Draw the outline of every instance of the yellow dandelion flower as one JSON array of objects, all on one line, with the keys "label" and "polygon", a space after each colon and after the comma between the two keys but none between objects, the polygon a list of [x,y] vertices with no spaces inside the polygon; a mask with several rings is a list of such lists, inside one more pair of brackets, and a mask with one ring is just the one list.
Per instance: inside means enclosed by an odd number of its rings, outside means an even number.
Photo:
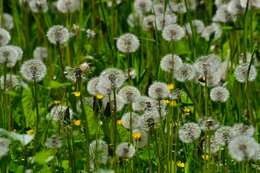
[{"label": "yellow dandelion flower", "polygon": [[136,132],[132,134],[133,139],[138,140],[141,138],[141,133],[137,132]]},{"label": "yellow dandelion flower", "polygon": [[74,120],[73,123],[75,126],[80,126],[81,122],[80,120]]},{"label": "yellow dandelion flower", "polygon": [[178,103],[174,100],[170,100],[169,103],[170,106],[175,107],[177,104]]},{"label": "yellow dandelion flower", "polygon": [[117,125],[122,125],[122,120],[120,119],[121,120],[117,120]]},{"label": "yellow dandelion flower", "polygon": [[176,86],[172,83],[168,84],[167,83],[167,87],[169,91],[173,90],[175,87]]},{"label": "yellow dandelion flower", "polygon": [[31,135],[34,134],[34,131],[35,130],[31,129],[27,131],[27,134]]},{"label": "yellow dandelion flower", "polygon": [[203,160],[207,161],[209,159],[209,155],[207,154],[203,154],[202,157]]},{"label": "yellow dandelion flower", "polygon": [[162,100],[164,104],[169,104],[169,100],[165,99],[166,100]]},{"label": "yellow dandelion flower", "polygon": [[184,107],[183,112],[186,113],[191,113],[191,109],[187,107]]},{"label": "yellow dandelion flower", "polygon": [[76,91],[72,93],[75,97],[79,97],[81,95],[80,91]]},{"label": "yellow dandelion flower", "polygon": [[97,94],[96,97],[98,99],[103,99],[105,97],[103,95],[99,94]]},{"label": "yellow dandelion flower", "polygon": [[185,163],[180,161],[177,161],[176,163],[177,167],[184,168],[185,167]]}]

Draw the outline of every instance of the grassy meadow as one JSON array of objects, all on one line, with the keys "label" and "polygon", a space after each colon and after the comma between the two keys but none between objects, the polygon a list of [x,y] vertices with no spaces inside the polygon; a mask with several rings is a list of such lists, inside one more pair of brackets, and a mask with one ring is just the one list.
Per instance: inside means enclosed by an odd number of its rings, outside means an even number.
[{"label": "grassy meadow", "polygon": [[258,72],[260,68],[260,0],[0,0],[0,173],[217,173],[260,173],[260,83]]}]

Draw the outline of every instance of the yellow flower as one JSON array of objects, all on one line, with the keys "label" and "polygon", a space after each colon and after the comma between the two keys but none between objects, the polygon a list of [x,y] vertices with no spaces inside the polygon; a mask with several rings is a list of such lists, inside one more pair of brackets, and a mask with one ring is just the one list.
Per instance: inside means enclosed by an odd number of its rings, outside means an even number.
[{"label": "yellow flower", "polygon": [[186,113],[191,113],[191,109],[187,107],[184,107],[183,112]]},{"label": "yellow flower", "polygon": [[100,94],[97,94],[96,97],[98,99],[103,99],[104,96]]},{"label": "yellow flower", "polygon": [[75,126],[80,126],[81,122],[80,120],[74,120],[73,122]]},{"label": "yellow flower", "polygon": [[207,161],[209,159],[209,155],[207,154],[203,154],[202,157],[202,159]]},{"label": "yellow flower", "polygon": [[185,163],[180,161],[177,161],[176,163],[177,167],[184,168],[185,167]]},{"label": "yellow flower", "polygon": [[174,100],[170,100],[169,103],[169,105],[173,107],[177,105],[176,101]]},{"label": "yellow flower", "polygon": [[81,93],[79,92],[81,91],[76,91],[72,93],[74,96],[79,97]]},{"label": "yellow flower", "polygon": [[169,104],[169,100],[165,99],[166,100],[162,100],[164,104]]},{"label": "yellow flower", "polygon": [[55,99],[54,104],[60,104],[62,102],[58,100],[56,100]]},{"label": "yellow flower", "polygon": [[176,86],[172,83],[168,84],[167,83],[167,87],[169,91],[173,90],[175,87]]},{"label": "yellow flower", "polygon": [[34,131],[35,130],[31,129],[27,131],[27,134],[31,135],[34,134]]},{"label": "yellow flower", "polygon": [[132,134],[133,139],[138,140],[141,138],[141,133],[137,132],[136,132]]},{"label": "yellow flower", "polygon": [[121,120],[117,120],[117,125],[122,125],[122,120],[120,119]]}]

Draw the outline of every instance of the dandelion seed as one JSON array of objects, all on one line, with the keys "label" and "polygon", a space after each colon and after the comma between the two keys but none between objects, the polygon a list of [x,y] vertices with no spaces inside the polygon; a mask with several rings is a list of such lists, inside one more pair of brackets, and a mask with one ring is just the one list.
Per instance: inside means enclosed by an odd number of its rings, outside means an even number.
[{"label": "dandelion seed", "polygon": [[45,65],[41,60],[31,59],[33,60],[28,60],[23,63],[20,69],[20,72],[24,79],[26,79],[28,81],[34,81],[39,82],[43,80],[46,74],[47,70]]},{"label": "dandelion seed", "polygon": [[149,86],[148,93],[148,94],[151,98],[158,99],[163,99],[167,97],[168,97],[169,93],[168,86],[167,88],[167,84],[160,82],[154,82],[153,84]]},{"label": "dandelion seed", "polygon": [[116,148],[116,155],[120,158],[124,159],[128,159],[133,157],[135,153],[135,149],[133,145],[126,142],[122,142],[124,143],[120,143]]},{"label": "dandelion seed", "polygon": [[117,40],[116,45],[118,50],[124,53],[131,53],[136,52],[140,45],[139,39],[133,34],[129,33],[128,33],[121,35]]},{"label": "dandelion seed", "polygon": [[221,6],[217,9],[216,13],[213,17],[212,21],[217,22],[221,22],[225,23],[228,22],[235,21],[236,17],[237,16],[233,16],[233,15],[229,13],[227,6],[228,7],[227,5],[223,5]]},{"label": "dandelion seed", "polygon": [[232,128],[228,126],[223,126],[218,129],[216,131],[214,135],[215,142],[216,140],[220,145],[224,146],[225,144],[229,143],[229,142],[231,139],[231,130]]},{"label": "dandelion seed", "polygon": [[183,125],[179,130],[179,137],[182,142],[186,143],[190,143],[199,138],[201,133],[201,130],[199,126],[197,125],[199,124],[193,123],[187,123]]},{"label": "dandelion seed", "polygon": [[162,32],[162,36],[164,40],[165,39],[167,41],[178,41],[182,39],[185,35],[185,33],[184,29],[180,26],[176,24],[169,24],[171,25],[167,25],[166,28],[165,26]]},{"label": "dandelion seed", "polygon": [[109,104],[111,109],[114,110],[115,110],[115,107],[118,112],[122,110],[124,107],[126,103],[125,104],[125,99],[121,96],[117,94],[116,95],[116,106],[114,102],[114,97],[111,97],[109,100],[109,96],[107,96],[103,99],[102,100],[103,107],[105,108],[109,102]]},{"label": "dandelion seed", "polygon": [[90,79],[87,85],[87,91],[93,96],[95,96],[99,94],[97,90],[97,86],[99,81],[99,78],[97,77],[93,77],[95,78]]},{"label": "dandelion seed", "polygon": [[33,52],[33,58],[38,59],[44,61],[46,58],[47,60],[48,55],[48,51],[47,48],[43,47],[36,47]]},{"label": "dandelion seed", "polygon": [[80,0],[58,0],[57,3],[57,7],[58,11],[62,12],[63,13],[72,13],[79,10],[80,8]]},{"label": "dandelion seed", "polygon": [[168,54],[166,55],[161,59],[160,64],[161,69],[166,72],[170,72],[172,73],[182,65],[182,59],[177,55],[172,54]]},{"label": "dandelion seed", "polygon": [[227,101],[229,97],[229,95],[230,95],[228,90],[224,87],[219,86],[217,87],[213,87],[215,88],[211,89],[210,93],[210,97],[212,101],[217,102],[222,102],[222,103]]},{"label": "dandelion seed", "polygon": [[119,95],[124,99],[126,103],[130,103],[130,104],[136,101],[136,99],[140,96],[140,92],[136,87],[130,86],[123,86],[125,87],[121,88],[118,94]]},{"label": "dandelion seed", "polygon": [[143,19],[142,26],[145,31],[149,31],[154,29],[155,27],[155,16],[153,15],[148,15],[147,17],[146,15]]},{"label": "dandelion seed", "polygon": [[126,79],[126,78],[123,71],[119,69],[113,68],[107,68],[109,69],[105,69],[100,75],[99,80],[97,87],[98,87],[98,91],[102,91],[102,87],[103,87],[109,91],[107,92],[99,92],[104,95],[105,95],[112,91],[113,89],[118,88],[122,86]]},{"label": "dandelion seed", "polygon": [[236,68],[234,73],[235,75],[236,80],[241,83],[245,83],[247,81],[251,82],[255,80],[256,79],[257,73],[255,66],[252,64],[251,63],[251,67],[249,63],[244,63],[239,65]]},{"label": "dandelion seed", "polygon": [[234,138],[233,138],[228,145],[229,154],[234,160],[239,161],[247,160],[254,156],[257,150],[257,144],[254,138],[247,136],[238,136]]},{"label": "dandelion seed", "polygon": [[66,110],[69,109],[69,115],[70,117],[68,118],[72,119],[73,111],[69,108],[66,106],[61,105],[57,105],[53,107],[50,112],[47,116],[47,120],[48,119],[58,122],[56,121],[62,121],[65,117],[64,118]]},{"label": "dandelion seed", "polygon": [[236,123],[238,124],[234,124],[231,130],[231,132],[230,132],[232,137],[241,136],[239,135],[248,136],[252,137],[254,135],[255,129],[252,125],[246,125],[242,123]]},{"label": "dandelion seed", "polygon": [[48,39],[50,42],[51,43],[55,45],[59,44],[63,44],[67,43],[70,37],[70,36],[69,32],[67,28],[61,25],[55,25],[48,29],[47,35]]},{"label": "dandelion seed", "polygon": [[162,30],[167,26],[172,25],[170,24],[174,24],[176,25],[177,20],[177,16],[173,14],[163,14],[161,15],[156,15],[155,18],[155,23],[156,29],[160,31]]},{"label": "dandelion seed", "polygon": [[161,118],[159,112],[156,110],[152,110],[150,111],[145,111],[143,115],[141,117],[142,127],[145,129],[157,128],[161,120]]}]

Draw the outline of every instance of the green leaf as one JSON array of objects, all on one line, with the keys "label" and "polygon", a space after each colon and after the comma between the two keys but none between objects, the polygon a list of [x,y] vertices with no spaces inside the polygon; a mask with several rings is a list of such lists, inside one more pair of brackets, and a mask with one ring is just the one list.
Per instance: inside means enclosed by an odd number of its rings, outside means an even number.
[{"label": "green leaf", "polygon": [[47,88],[49,89],[53,89],[64,88],[71,85],[69,82],[63,83],[57,82],[59,81],[52,81],[54,80],[50,81]]},{"label": "green leaf", "polygon": [[23,90],[22,97],[22,105],[24,114],[26,121],[26,127],[31,127],[33,126],[35,122],[36,116],[35,110],[33,106],[33,100],[34,100],[31,92],[30,89],[25,89],[27,90]]},{"label": "green leaf", "polygon": [[38,162],[36,163],[43,165],[44,163],[45,165],[49,157],[53,155],[53,151],[49,150],[45,150],[45,151],[38,152],[35,156],[35,162]]}]

